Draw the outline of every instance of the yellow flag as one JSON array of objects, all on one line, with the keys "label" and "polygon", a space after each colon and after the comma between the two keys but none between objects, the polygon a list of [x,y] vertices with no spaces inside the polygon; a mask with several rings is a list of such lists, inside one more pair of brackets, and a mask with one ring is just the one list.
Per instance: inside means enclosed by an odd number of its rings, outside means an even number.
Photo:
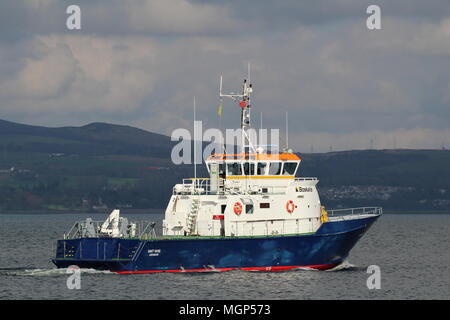
[{"label": "yellow flag", "polygon": [[221,117],[222,113],[223,106],[222,103],[220,103],[217,114],[218,114],[218,117]]}]

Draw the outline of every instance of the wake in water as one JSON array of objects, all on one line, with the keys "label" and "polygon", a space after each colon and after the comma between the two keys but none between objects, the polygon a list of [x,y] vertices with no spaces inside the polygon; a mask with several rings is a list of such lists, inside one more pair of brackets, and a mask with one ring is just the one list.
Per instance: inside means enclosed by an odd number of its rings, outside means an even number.
[{"label": "wake in water", "polygon": [[[207,266],[209,269],[206,268],[200,271],[198,270],[192,271],[194,270],[185,270],[183,267],[180,273],[187,274],[200,274],[209,273],[214,272],[212,273],[233,272],[241,272],[250,273],[254,272],[261,273],[271,273],[284,272],[307,271],[318,271],[323,272],[323,270],[319,270],[314,268],[308,267],[298,267],[287,270],[272,270],[272,268],[260,269],[253,269],[247,270],[239,268],[231,268],[227,270],[219,270],[212,266]],[[333,268],[325,271],[353,271],[359,268],[346,260],[340,264]]]},{"label": "wake in water", "polygon": [[[60,268],[44,269],[38,268],[34,269],[18,268],[7,268],[5,269],[0,269],[0,275],[13,276],[64,276],[68,274],[68,268]],[[344,271],[355,270],[357,267],[346,260],[334,268],[325,271]],[[106,270],[98,270],[87,268],[81,268],[80,270],[81,274],[112,274],[116,275],[116,273]],[[191,273],[197,274],[225,272],[221,270],[217,270],[214,266],[207,266],[210,268],[206,268],[200,272],[198,271],[195,272],[182,270],[180,273]],[[313,268],[303,267],[299,267],[290,270],[282,271],[278,271],[276,272],[303,271],[320,271]],[[241,270],[237,268],[229,271],[260,272],[274,272],[269,270]]]},{"label": "wake in water", "polygon": [[336,271],[345,271],[354,270],[358,267],[357,266],[352,264],[346,260],[345,259],[342,263],[331,269],[325,271],[327,271],[331,272]]},{"label": "wake in water", "polygon": [[296,267],[298,268],[294,268],[290,270],[287,271],[301,271],[299,270],[308,271],[320,271],[320,270],[308,267]]},{"label": "wake in water", "polygon": [[[16,269],[4,269],[0,270],[0,275],[19,276],[55,276],[68,275],[68,269],[66,268],[38,269],[40,268],[34,269],[14,268]],[[85,269],[81,268],[80,270],[81,274],[115,274],[115,273],[105,270]]]}]

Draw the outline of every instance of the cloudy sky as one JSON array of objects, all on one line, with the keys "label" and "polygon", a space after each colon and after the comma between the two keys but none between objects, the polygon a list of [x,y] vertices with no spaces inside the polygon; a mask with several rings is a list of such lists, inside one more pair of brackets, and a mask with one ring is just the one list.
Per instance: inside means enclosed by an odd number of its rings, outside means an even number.
[{"label": "cloudy sky", "polygon": [[[192,101],[195,94],[197,102],[197,116],[208,127],[239,127],[239,107],[231,101],[225,101],[222,120],[217,118],[219,76],[223,74],[225,91],[238,91],[247,70],[247,63],[252,63],[253,101],[253,123],[259,127],[261,113],[264,128],[284,128],[285,112],[289,115],[289,143],[299,151],[309,152],[312,145],[315,152],[369,148],[433,148],[450,147],[450,0],[344,0],[340,1],[310,0],[250,1],[246,0],[218,1],[192,0],[1,0],[0,5],[0,118],[29,124],[52,126],[82,125],[98,121],[136,126],[151,131],[170,135],[175,128],[192,126]],[[81,30],[67,30],[66,25],[66,7],[75,3],[81,7]],[[381,7],[381,30],[368,30],[366,8],[373,3]]]}]

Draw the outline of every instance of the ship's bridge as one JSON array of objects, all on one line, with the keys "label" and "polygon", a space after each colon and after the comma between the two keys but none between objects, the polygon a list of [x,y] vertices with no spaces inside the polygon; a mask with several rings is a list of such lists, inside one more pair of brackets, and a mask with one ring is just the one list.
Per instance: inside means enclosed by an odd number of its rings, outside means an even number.
[{"label": "ship's bridge", "polygon": [[275,193],[284,192],[285,188],[294,180],[301,160],[298,156],[292,153],[245,153],[240,154],[213,154],[205,160],[210,177],[209,184],[213,193],[216,189],[218,193],[245,193],[266,190],[262,192]]},{"label": "ship's bridge", "polygon": [[301,160],[298,156],[292,153],[262,154],[255,153],[253,154],[214,154],[207,158],[206,162],[209,175],[214,174],[213,166],[218,166],[219,177],[223,179],[293,179],[295,176]]}]

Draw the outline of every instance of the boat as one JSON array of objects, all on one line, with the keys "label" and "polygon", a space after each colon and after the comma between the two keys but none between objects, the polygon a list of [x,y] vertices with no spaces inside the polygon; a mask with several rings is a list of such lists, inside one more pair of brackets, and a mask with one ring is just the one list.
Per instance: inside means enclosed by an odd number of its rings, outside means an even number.
[{"label": "boat", "polygon": [[59,269],[74,266],[110,271],[121,274],[138,273],[226,271],[237,269],[248,271],[280,271],[308,268],[323,270],[334,268],[346,260],[350,251],[382,213],[382,207],[368,207],[328,210],[322,205],[317,188],[318,179],[314,177],[297,177],[302,159],[288,147],[276,152],[255,144],[249,138],[252,85],[244,79],[242,94],[222,94],[222,77],[220,83],[220,97],[228,97],[238,102],[241,112],[242,151],[237,153],[213,153],[204,161],[210,177],[185,179],[174,187],[166,209],[160,235],[155,232],[156,222],[132,222],[120,215],[120,210],[114,209],[105,221],[94,221],[90,218],[75,223],[68,233],[57,241],[53,262]]}]

